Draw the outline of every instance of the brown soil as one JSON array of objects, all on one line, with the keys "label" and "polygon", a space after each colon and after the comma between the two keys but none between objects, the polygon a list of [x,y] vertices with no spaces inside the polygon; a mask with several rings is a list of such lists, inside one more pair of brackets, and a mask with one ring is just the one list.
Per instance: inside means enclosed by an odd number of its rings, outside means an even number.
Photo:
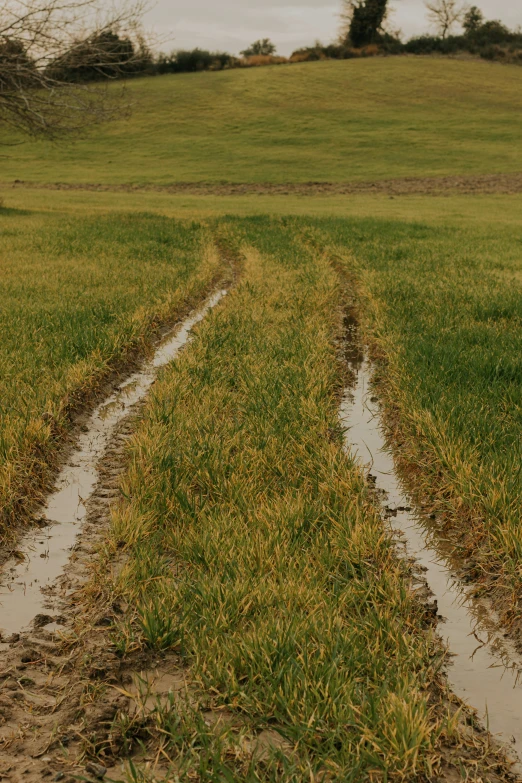
[{"label": "brown soil", "polygon": [[[123,714],[136,724],[142,724],[154,710],[156,699],[167,699],[169,692],[179,699],[186,699],[190,689],[183,665],[175,654],[161,655],[139,651],[122,660],[111,643],[111,630],[128,608],[104,595],[88,596],[95,589],[90,581],[101,537],[109,523],[111,505],[118,500],[119,476],[123,469],[125,444],[134,429],[134,416],[122,422],[99,466],[100,481],[87,505],[88,513],[81,540],[74,549],[69,564],[53,589],[60,609],[52,616],[37,615],[31,631],[1,645],[0,658],[0,779],[16,783],[39,783],[44,780],[61,780],[66,783],[79,779],[95,780],[103,773],[107,779],[122,779],[122,769],[117,760],[125,740],[125,733],[118,721]],[[155,765],[155,752],[150,757],[137,746],[141,763],[150,762],[161,780],[165,771],[160,759]],[[114,571],[122,564],[114,561]]]},{"label": "brown soil", "polygon": [[152,192],[174,194],[227,196],[246,195],[313,196],[320,195],[355,195],[370,194],[394,196],[407,195],[432,195],[515,194],[522,193],[522,171],[513,173],[473,175],[459,175],[440,177],[409,177],[357,182],[260,183],[198,183],[182,182],[163,185],[147,184],[106,184],[84,183],[41,183],[18,180],[0,183],[2,187],[25,188],[68,191],[117,192]]}]

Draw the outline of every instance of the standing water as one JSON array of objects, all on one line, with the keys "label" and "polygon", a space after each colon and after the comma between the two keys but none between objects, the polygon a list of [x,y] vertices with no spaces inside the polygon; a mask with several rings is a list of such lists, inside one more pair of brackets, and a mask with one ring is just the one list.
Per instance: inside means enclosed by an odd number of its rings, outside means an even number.
[{"label": "standing water", "polygon": [[450,552],[420,513],[412,509],[396,473],[392,456],[386,445],[382,430],[379,408],[371,388],[371,369],[368,360],[351,350],[350,365],[356,376],[355,386],[346,391],[341,408],[341,421],[346,430],[346,448],[369,473],[376,488],[386,499],[386,510],[405,542],[408,555],[423,567],[428,585],[437,601],[439,615],[443,618],[438,630],[447,642],[451,659],[448,669],[448,678],[453,691],[464,701],[476,710],[493,735],[516,750],[522,759],[522,682],[518,681],[522,668],[522,658],[505,638],[494,613],[487,604],[472,598],[473,585],[464,585],[456,575]]},{"label": "standing water", "polygon": [[98,480],[97,464],[110,442],[116,427],[129,413],[133,406],[145,397],[156,377],[157,370],[176,358],[180,350],[189,341],[191,329],[223,298],[227,291],[220,290],[207,300],[201,309],[191,315],[160,343],[151,361],[147,362],[94,410],[68,461],[59,474],[55,488],[42,512],[47,527],[29,533],[23,540],[20,547],[23,559],[12,559],[5,564],[0,592],[0,628],[4,635],[16,633],[27,627],[36,615],[47,608],[48,602],[45,591],[58,577],[67,563],[86,514],[86,504],[93,492]]}]

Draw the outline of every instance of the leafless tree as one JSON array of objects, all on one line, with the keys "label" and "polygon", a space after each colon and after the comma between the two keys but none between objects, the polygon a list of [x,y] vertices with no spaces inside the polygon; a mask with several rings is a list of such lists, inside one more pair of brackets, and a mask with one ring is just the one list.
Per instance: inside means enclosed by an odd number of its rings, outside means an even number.
[{"label": "leafless tree", "polygon": [[428,11],[428,17],[430,21],[436,28],[440,36],[445,39],[456,23],[461,22],[464,16],[467,7],[458,3],[457,0],[433,0],[433,2],[426,2],[426,7]]},{"label": "leafless tree", "polygon": [[[0,123],[33,135],[55,139],[61,136],[81,131],[87,127],[121,114],[126,108],[121,90],[107,89],[107,78],[116,78],[142,56],[145,47],[139,33],[139,24],[145,7],[144,0],[125,0],[114,6],[102,0],[0,0]],[[95,75],[88,81],[74,78],[75,73],[79,74],[87,68]],[[127,46],[114,46],[116,41],[125,41]],[[96,80],[96,69],[106,82]]]}]

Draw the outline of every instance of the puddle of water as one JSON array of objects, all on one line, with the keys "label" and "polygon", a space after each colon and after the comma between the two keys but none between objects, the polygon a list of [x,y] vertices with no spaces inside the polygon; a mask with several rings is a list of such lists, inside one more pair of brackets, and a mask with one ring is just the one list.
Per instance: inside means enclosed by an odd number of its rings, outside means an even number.
[{"label": "puddle of water", "polygon": [[12,559],[4,565],[0,590],[0,627],[4,636],[19,632],[27,627],[37,614],[54,608],[52,596],[44,594],[60,574],[67,563],[86,514],[86,504],[98,481],[97,465],[110,441],[116,426],[127,416],[134,405],[144,398],[154,382],[158,369],[172,361],[189,340],[191,330],[228,292],[220,290],[207,300],[201,309],[191,315],[161,342],[152,359],[126,381],[94,410],[72,454],[60,473],[53,491],[43,511],[43,518],[49,522],[48,527],[29,532],[20,545],[23,561]]},{"label": "puddle of water", "polygon": [[[425,570],[425,577],[438,605],[438,614],[444,618],[439,624],[438,631],[447,642],[451,655],[448,676],[452,690],[464,701],[474,708],[493,734],[522,756],[522,676],[522,659],[498,627],[496,616],[486,603],[474,600],[471,596],[473,586],[463,584],[454,573],[447,544],[439,540],[429,521],[418,512],[409,508],[411,504],[396,474],[392,455],[387,448],[381,427],[379,407],[371,389],[371,366],[363,356],[351,359],[350,364],[356,375],[356,386],[346,391],[340,411],[341,422],[346,429],[346,448],[370,474],[377,490],[383,491],[391,527],[401,532],[407,551]],[[517,765],[517,773],[522,772],[522,766]]]}]

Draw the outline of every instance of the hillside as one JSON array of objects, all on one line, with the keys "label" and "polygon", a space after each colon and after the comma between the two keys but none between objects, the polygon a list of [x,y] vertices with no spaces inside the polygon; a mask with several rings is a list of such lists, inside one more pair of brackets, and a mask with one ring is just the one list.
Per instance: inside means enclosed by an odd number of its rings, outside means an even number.
[{"label": "hillside", "polygon": [[128,84],[135,108],[131,117],[97,130],[94,135],[64,147],[26,141],[23,145],[3,149],[0,179],[42,182],[94,183],[257,182],[346,182],[386,178],[500,173],[522,171],[522,68],[482,62],[429,58],[399,57],[316,63],[222,72],[144,78]]}]

